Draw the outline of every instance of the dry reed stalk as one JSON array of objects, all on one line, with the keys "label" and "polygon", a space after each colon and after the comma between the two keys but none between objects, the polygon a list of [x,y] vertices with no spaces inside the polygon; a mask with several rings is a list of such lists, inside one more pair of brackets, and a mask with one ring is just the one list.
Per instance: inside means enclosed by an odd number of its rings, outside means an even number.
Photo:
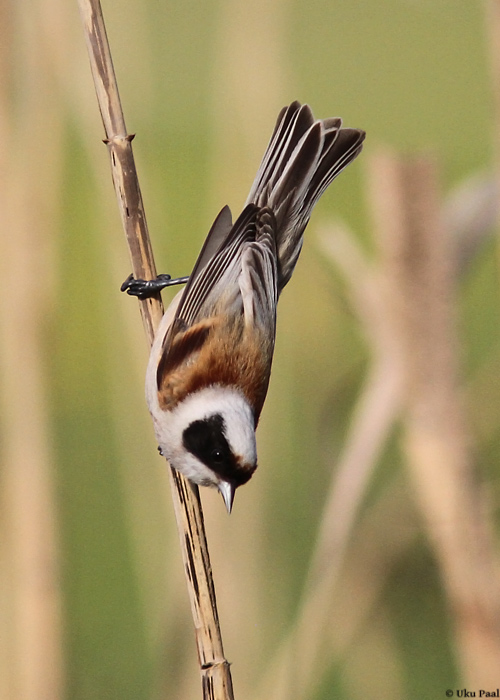
[{"label": "dry reed stalk", "polygon": [[[287,0],[255,0],[251,3],[241,0],[225,0],[221,5],[217,31],[212,108],[216,127],[214,147],[219,157],[215,158],[213,209],[220,207],[221,196],[229,201],[238,198],[243,202],[246,198],[250,185],[249,179],[258,166],[279,111],[287,101],[288,69],[285,34],[287,26]],[[219,183],[223,183],[224,191],[220,192]]]},{"label": "dry reed stalk", "polygon": [[399,350],[391,332],[390,321],[381,276],[375,266],[369,263],[353,235],[337,226],[328,226],[321,232],[320,243],[323,251],[344,275],[352,305],[357,315],[370,347],[372,358],[371,366],[353,413],[346,444],[338,461],[324,510],[310,570],[310,582],[323,575],[326,567],[338,566],[343,557],[359,507],[378,459],[398,414],[400,404],[402,383],[402,364]]},{"label": "dry reed stalk", "polygon": [[371,187],[377,235],[387,282],[388,301],[392,310],[394,335],[400,345],[405,371],[405,434],[404,443],[417,497],[440,570],[454,625],[457,651],[464,679],[470,687],[497,687],[500,652],[500,593],[498,564],[485,491],[473,462],[470,436],[467,429],[459,377],[459,346],[456,324],[456,267],[450,237],[441,220],[437,171],[433,160],[426,157],[404,160],[387,151],[372,160],[371,167]]},{"label": "dry reed stalk", "polygon": [[[495,119],[494,126],[493,141],[497,164],[497,169],[500,162],[500,0],[487,0],[485,9],[486,31],[489,42],[491,72],[492,88],[492,93],[495,109]],[[500,173],[497,173],[497,185],[500,191]]]},{"label": "dry reed stalk", "polygon": [[[218,6],[214,41],[214,61],[210,95],[211,130],[210,149],[212,153],[209,206],[211,212],[218,211],[223,203],[234,203],[237,214],[246,197],[269,138],[278,113],[287,100],[286,21],[287,3],[282,0],[224,0]],[[266,663],[273,622],[262,605],[263,577],[268,574],[263,563],[266,553],[268,517],[265,511],[269,482],[266,476],[266,444],[272,423],[272,395],[266,404],[267,418],[260,423],[257,437],[262,463],[256,478],[244,489],[238,490],[236,507],[231,515],[230,528],[216,498],[205,502],[205,515],[216,538],[210,550],[218,576],[224,583],[224,598],[219,602],[222,619],[231,619],[232,624],[225,634],[226,647],[236,656],[244,655],[250,663],[238,668],[238,689],[243,697],[251,695],[255,687],[255,664]],[[277,374],[275,362],[272,384],[276,395]],[[275,433],[270,442],[277,441]]]},{"label": "dry reed stalk", "polygon": [[[51,237],[59,190],[61,136],[59,104],[52,99],[54,84],[43,33],[38,22],[43,11],[37,4],[17,7],[3,4],[0,25],[3,67],[16,65],[16,84],[12,84],[14,73],[0,76],[0,202],[4,231],[0,262],[3,293],[0,298],[0,400],[2,421],[1,514],[1,545],[0,586],[2,590],[1,626],[0,693],[2,700],[59,700],[63,694],[63,672],[61,654],[61,605],[59,583],[59,549],[57,540],[52,447],[50,443],[45,359],[46,349],[44,334],[52,284]],[[12,95],[18,97],[14,110]]]},{"label": "dry reed stalk", "polygon": [[[342,271],[347,281],[349,293],[373,352],[372,364],[355,408],[344,448],[336,466],[326,500],[304,592],[293,629],[280,652],[281,661],[273,665],[278,683],[271,694],[273,698],[308,698],[313,693],[322,661],[332,653],[328,638],[335,637],[341,600],[334,602],[360,507],[379,457],[395,421],[400,407],[402,379],[401,363],[397,345],[393,342],[382,284],[378,271],[369,263],[350,235],[338,227],[328,226],[321,233],[321,246],[325,253]],[[337,654],[342,645],[337,638],[335,645]]]},{"label": "dry reed stalk", "polygon": [[[134,277],[149,279],[157,276],[133,156],[131,142],[133,137],[127,133],[99,0],[79,0],[80,7],[96,92],[106,135],[106,142],[110,155],[113,179],[131,258]],[[204,700],[232,700],[233,694],[229,664],[224,656],[209,556],[198,488],[172,469],[170,471],[173,500],[195,630]],[[148,342],[152,343],[155,330],[162,316],[163,308],[159,298],[153,298],[139,303]]]},{"label": "dry reed stalk", "polygon": [[353,304],[369,342],[372,353],[371,366],[353,412],[346,441],[335,468],[323,511],[304,594],[298,627],[301,632],[297,639],[296,664],[300,669],[295,697],[304,698],[309,696],[325,634],[330,626],[331,617],[325,614],[342,568],[357,516],[379,458],[397,417],[401,394],[401,364],[397,348],[391,336],[381,281],[377,272],[368,262],[353,237],[338,228],[331,227],[322,232],[321,247],[343,272]]},{"label": "dry reed stalk", "polygon": [[[377,502],[373,504],[363,516],[351,538],[340,570],[335,568],[333,581],[325,577],[319,580],[304,599],[298,613],[297,620],[269,663],[266,674],[252,696],[257,700],[268,698],[275,700],[295,700],[313,697],[322,680],[321,669],[330,668],[337,662],[346,660],[347,652],[360,636],[368,621],[372,619],[375,608],[380,604],[388,574],[414,541],[417,530],[412,518],[408,518],[408,506],[404,487],[397,480],[385,490]],[[313,663],[304,662],[300,655],[306,650],[309,642],[317,649]],[[400,527],[394,528],[395,522],[399,523]]]}]

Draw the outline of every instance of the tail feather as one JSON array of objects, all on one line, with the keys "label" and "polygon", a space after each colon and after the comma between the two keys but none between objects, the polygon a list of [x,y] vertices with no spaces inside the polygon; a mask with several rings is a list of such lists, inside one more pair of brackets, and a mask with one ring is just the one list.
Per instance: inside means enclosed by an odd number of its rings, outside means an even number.
[{"label": "tail feather", "polygon": [[[339,128],[337,131],[326,134],[323,149],[323,153],[320,164],[311,181],[309,189],[309,196],[313,203],[313,206],[326,189],[337,176],[361,151],[364,138],[364,132],[356,129],[346,128]],[[327,143],[327,138],[330,138],[330,143]]]},{"label": "tail feather", "polygon": [[283,108],[278,116],[276,124],[247,200],[246,204],[254,203],[259,204],[265,189],[271,189],[282,174],[301,138],[315,122],[311,109],[308,105],[301,105],[297,102],[293,102],[289,107]]},{"label": "tail feather", "polygon": [[303,233],[316,202],[333,180],[360,153],[365,135],[362,130],[342,128],[342,121],[338,117],[316,121],[309,106],[295,102],[281,111],[249,196],[247,202],[271,208],[276,218],[277,230],[277,247],[280,291],[290,279],[301,249]]}]

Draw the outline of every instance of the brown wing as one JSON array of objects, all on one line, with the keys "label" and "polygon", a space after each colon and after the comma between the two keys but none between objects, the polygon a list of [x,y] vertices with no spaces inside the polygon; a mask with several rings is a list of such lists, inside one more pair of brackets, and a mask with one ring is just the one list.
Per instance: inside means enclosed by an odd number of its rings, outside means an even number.
[{"label": "brown wing", "polygon": [[[252,241],[242,240],[242,236],[229,237],[224,247],[206,266],[211,281],[219,278],[220,256],[224,257],[224,273],[214,298],[202,305],[195,322],[190,325],[184,318],[192,319],[193,309],[189,301],[177,311],[157,366],[157,382],[160,405],[167,410],[172,408],[185,396],[209,384],[232,385],[239,387],[247,396],[257,420],[267,391],[274,345],[277,292],[277,276],[274,234],[274,216],[268,209],[258,211],[256,219],[251,218],[254,233]],[[245,232],[249,231],[248,219],[245,217]],[[225,254],[226,245],[232,253],[228,258]],[[202,270],[198,279],[202,280],[206,272]]]},{"label": "brown wing", "polygon": [[[210,240],[213,229],[209,233],[193,271],[185,288],[176,313],[176,319],[181,319],[186,326],[190,326],[198,320],[205,303],[212,293],[214,289],[229,272],[233,271],[232,278],[236,279],[239,269],[241,255],[245,244],[255,240],[256,232],[256,220],[259,209],[256,205],[249,205],[244,210],[235,223],[210,260],[206,260],[208,251],[213,249]],[[204,266],[200,268],[200,261],[205,262]]]},{"label": "brown wing", "polygon": [[255,239],[255,220],[258,209],[255,205],[249,205],[228,232],[227,228],[231,217],[227,206],[220,212],[209,233],[196,262],[193,271],[178,303],[172,323],[166,332],[159,355],[157,370],[157,385],[160,395],[169,381],[168,376],[180,366],[193,363],[203,344],[207,339],[212,322],[209,315],[202,317],[202,311],[208,299],[229,269],[233,271],[231,276],[236,280],[241,270],[241,254],[244,244]]},{"label": "brown wing", "polygon": [[[174,339],[169,357],[163,364],[163,371],[158,388],[159,404],[163,410],[171,410],[186,396],[210,385],[230,386],[238,388],[246,397],[253,409],[256,426],[266,395],[269,381],[274,344],[274,337],[270,337],[257,328],[245,326],[243,313],[241,316],[201,322],[178,334]],[[175,358],[175,362],[170,361],[170,357]]]}]

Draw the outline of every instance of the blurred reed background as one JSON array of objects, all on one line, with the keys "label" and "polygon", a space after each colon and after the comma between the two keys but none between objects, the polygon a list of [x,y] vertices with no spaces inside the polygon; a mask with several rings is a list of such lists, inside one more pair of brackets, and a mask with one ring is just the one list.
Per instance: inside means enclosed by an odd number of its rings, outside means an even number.
[{"label": "blurred reed background", "polygon": [[[310,103],[317,117],[341,115],[347,125],[364,128],[369,135],[361,159],[341,176],[317,207],[294,278],[280,301],[277,348],[270,391],[258,433],[260,469],[239,494],[229,519],[218,494],[202,491],[224,641],[238,700],[419,699],[443,696],[447,688],[497,688],[500,641],[497,535],[500,440],[500,357],[495,162],[497,154],[500,90],[498,0],[384,0],[378,3],[341,0],[164,3],[103,0],[103,7],[129,132],[136,133],[135,154],[159,270],[187,274],[215,215],[226,202],[239,213],[280,108],[294,99]],[[201,697],[192,628],[163,460],[159,458],[142,393],[147,351],[135,302],[117,291],[129,270],[77,6],[64,0],[6,0],[0,4],[0,191],[2,210],[1,297],[0,698],[8,700],[179,700]]]}]

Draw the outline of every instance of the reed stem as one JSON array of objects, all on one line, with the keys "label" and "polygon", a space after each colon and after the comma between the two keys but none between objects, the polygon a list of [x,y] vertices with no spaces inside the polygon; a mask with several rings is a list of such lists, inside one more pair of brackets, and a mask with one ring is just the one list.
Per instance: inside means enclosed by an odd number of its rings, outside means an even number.
[{"label": "reed stem", "polygon": [[[136,278],[151,279],[157,276],[132,149],[133,136],[127,132],[102,13],[99,0],[79,0],[80,9],[97,97],[106,135],[105,141],[109,152],[114,186],[131,259],[133,273]],[[198,487],[185,479],[181,474],[170,468],[172,495],[195,631],[204,700],[233,700],[233,693],[230,667],[224,655],[211,568]],[[155,331],[164,313],[160,297],[139,301],[144,327],[149,343],[153,342]]]}]

